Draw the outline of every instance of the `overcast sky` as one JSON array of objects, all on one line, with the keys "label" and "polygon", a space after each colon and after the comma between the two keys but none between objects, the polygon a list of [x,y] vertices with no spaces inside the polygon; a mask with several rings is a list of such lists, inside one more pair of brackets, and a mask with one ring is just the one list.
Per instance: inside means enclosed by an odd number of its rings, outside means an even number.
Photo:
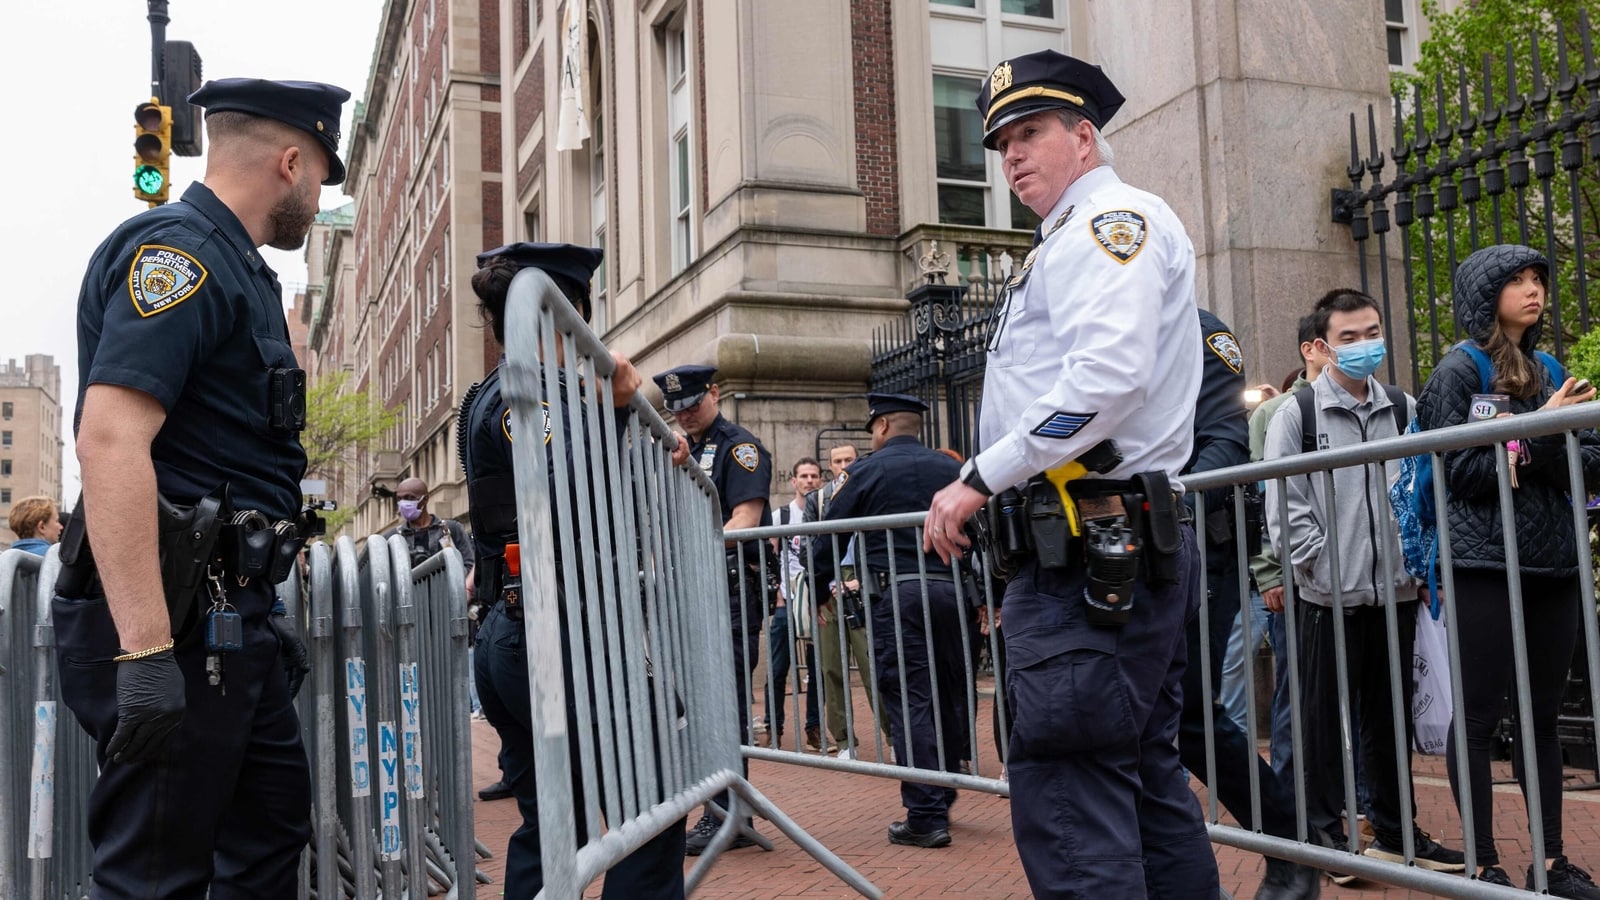
[{"label": "overcast sky", "polygon": [[[0,75],[10,87],[6,119],[12,123],[3,175],[5,209],[0,235],[14,257],[35,260],[8,277],[0,329],[0,361],[44,352],[61,366],[65,449],[63,499],[70,505],[77,497],[80,482],[69,431],[77,387],[75,308],[83,271],[94,249],[116,224],[146,208],[131,192],[133,108],[150,97],[151,43],[146,0],[1,0],[13,29],[10,47],[0,58]],[[169,0],[167,39],[193,42],[202,60],[205,79],[239,76],[325,81],[347,88],[357,100],[364,96],[383,0]],[[307,281],[303,253],[268,249],[263,251],[289,294]],[[171,199],[204,174],[204,159],[173,157]],[[322,206],[331,209],[348,201],[340,187],[323,187]],[[349,135],[353,102],[345,104],[342,134]]]}]

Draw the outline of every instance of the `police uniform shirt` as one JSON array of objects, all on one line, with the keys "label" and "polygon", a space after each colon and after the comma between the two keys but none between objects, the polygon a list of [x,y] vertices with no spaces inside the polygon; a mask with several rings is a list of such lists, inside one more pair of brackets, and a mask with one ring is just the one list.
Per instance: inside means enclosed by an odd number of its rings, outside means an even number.
[{"label": "police uniform shirt", "polygon": [[[880,449],[859,460],[839,476],[839,488],[823,516],[824,521],[925,511],[938,491],[959,478],[961,466],[953,458],[924,446],[915,436],[901,435],[888,439]],[[916,577],[924,564],[927,572],[950,573],[951,567],[934,555],[927,555],[925,564],[918,561],[923,557],[920,541],[911,527],[894,529],[894,573],[897,578]],[[881,529],[863,532],[865,545],[864,563],[874,573],[890,573],[890,558],[887,533]],[[833,571],[834,535],[819,535],[812,540],[817,572],[824,578]]]},{"label": "police uniform shirt", "polygon": [[1201,330],[1203,364],[1201,386],[1197,400],[1194,427],[1196,438],[1191,457],[1184,471],[1202,472],[1243,464],[1249,460],[1248,416],[1244,403],[1245,377],[1241,347],[1230,328],[1211,312],[1202,308],[1197,311]]},{"label": "police uniform shirt", "polygon": [[1177,217],[1161,198],[1123,183],[1109,166],[1100,166],[1075,180],[1044,219],[1045,239],[1013,275],[994,324],[989,347],[980,429],[983,451],[974,459],[980,475],[993,490],[1002,490],[1081,455],[1104,439],[1114,438],[1124,462],[1103,477],[1125,478],[1144,471],[1163,471],[1175,478],[1191,456],[1196,398],[1201,380],[1201,345],[1194,293],[1194,250]]},{"label": "police uniform shirt", "polygon": [[763,499],[760,526],[772,525],[770,506],[766,501],[770,494],[772,475],[772,464],[770,455],[753,434],[719,414],[700,439],[690,446],[690,462],[699,466],[717,488],[721,502],[722,522],[727,523],[737,505],[755,499]]},{"label": "police uniform shirt", "polygon": [[174,503],[191,503],[227,481],[235,508],[260,510],[273,520],[292,518],[299,509],[306,457],[296,432],[269,426],[269,369],[298,367],[290,347],[280,284],[241,222],[204,184],[192,184],[179,202],[153,209],[125,222],[103,242],[92,257],[81,288],[78,313],[79,369],[81,373],[75,431],[88,384],[107,384],[132,388],[156,398],[167,415],[150,449],[160,492]]}]

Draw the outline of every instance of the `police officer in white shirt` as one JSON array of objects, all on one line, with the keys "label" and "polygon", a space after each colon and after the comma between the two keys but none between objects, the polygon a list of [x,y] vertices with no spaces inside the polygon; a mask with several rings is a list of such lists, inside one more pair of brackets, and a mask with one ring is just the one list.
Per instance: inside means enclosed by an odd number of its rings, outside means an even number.
[{"label": "police officer in white shirt", "polygon": [[1218,897],[1218,875],[1198,804],[1179,765],[1175,742],[1186,657],[1185,622],[1199,610],[1199,556],[1176,478],[1190,457],[1202,364],[1194,288],[1194,251],[1180,221],[1161,198],[1120,182],[1100,129],[1125,99],[1099,68],[1050,50],[1009,59],[994,69],[978,96],[986,147],[998,151],[1012,192],[1042,218],[1041,240],[1009,280],[992,321],[980,430],[982,449],[932,501],[927,521],[926,544],[945,558],[970,545],[962,527],[997,492],[992,517],[1017,516],[994,534],[1021,536],[995,549],[1012,572],[1004,598],[1008,691],[1015,713],[1008,764],[1016,845],[1035,897]]}]

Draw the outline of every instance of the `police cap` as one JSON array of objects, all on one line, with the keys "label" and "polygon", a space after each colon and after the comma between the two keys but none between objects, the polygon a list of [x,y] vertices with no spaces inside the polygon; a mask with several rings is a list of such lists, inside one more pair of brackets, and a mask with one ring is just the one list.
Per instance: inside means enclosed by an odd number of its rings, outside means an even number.
[{"label": "police cap", "polygon": [[879,393],[869,393],[867,397],[868,401],[868,415],[867,424],[869,429],[878,417],[897,412],[911,412],[920,416],[926,414],[929,408],[927,404],[915,396],[903,394]]},{"label": "police cap", "polygon": [[993,151],[998,131],[1013,120],[1047,109],[1066,108],[1082,115],[1101,130],[1121,107],[1125,99],[1101,68],[1053,50],[1044,50],[1002,61],[981,86],[975,105],[984,119],[983,145]]},{"label": "police cap", "polygon": [[322,183],[326,185],[340,185],[345,177],[345,167],[338,154],[341,104],[352,96],[347,90],[328,84],[305,81],[276,81],[252,78],[230,78],[208,81],[186,98],[190,104],[207,109],[207,114],[222,111],[235,111],[277,120],[312,134],[327,153],[329,175]]},{"label": "police cap", "polygon": [[478,268],[483,269],[493,259],[505,257],[518,268],[538,268],[552,275],[558,275],[568,279],[584,290],[582,296],[573,301],[582,300],[580,312],[585,322],[589,321],[591,313],[587,288],[603,257],[603,250],[565,243],[517,242],[479,253],[476,258]]},{"label": "police cap", "polygon": [[708,391],[717,371],[716,367],[701,365],[682,365],[651,377],[662,391],[665,407],[675,413],[689,409],[699,402]]}]

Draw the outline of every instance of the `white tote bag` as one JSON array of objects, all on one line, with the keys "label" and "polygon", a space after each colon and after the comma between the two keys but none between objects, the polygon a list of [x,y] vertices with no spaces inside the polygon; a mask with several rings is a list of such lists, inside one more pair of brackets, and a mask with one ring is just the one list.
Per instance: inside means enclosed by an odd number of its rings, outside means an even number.
[{"label": "white tote bag", "polygon": [[1442,605],[1436,618],[1429,604],[1418,603],[1417,626],[1413,663],[1413,718],[1415,731],[1413,744],[1416,752],[1428,755],[1444,755],[1452,718],[1453,708],[1450,680],[1447,634]]}]

